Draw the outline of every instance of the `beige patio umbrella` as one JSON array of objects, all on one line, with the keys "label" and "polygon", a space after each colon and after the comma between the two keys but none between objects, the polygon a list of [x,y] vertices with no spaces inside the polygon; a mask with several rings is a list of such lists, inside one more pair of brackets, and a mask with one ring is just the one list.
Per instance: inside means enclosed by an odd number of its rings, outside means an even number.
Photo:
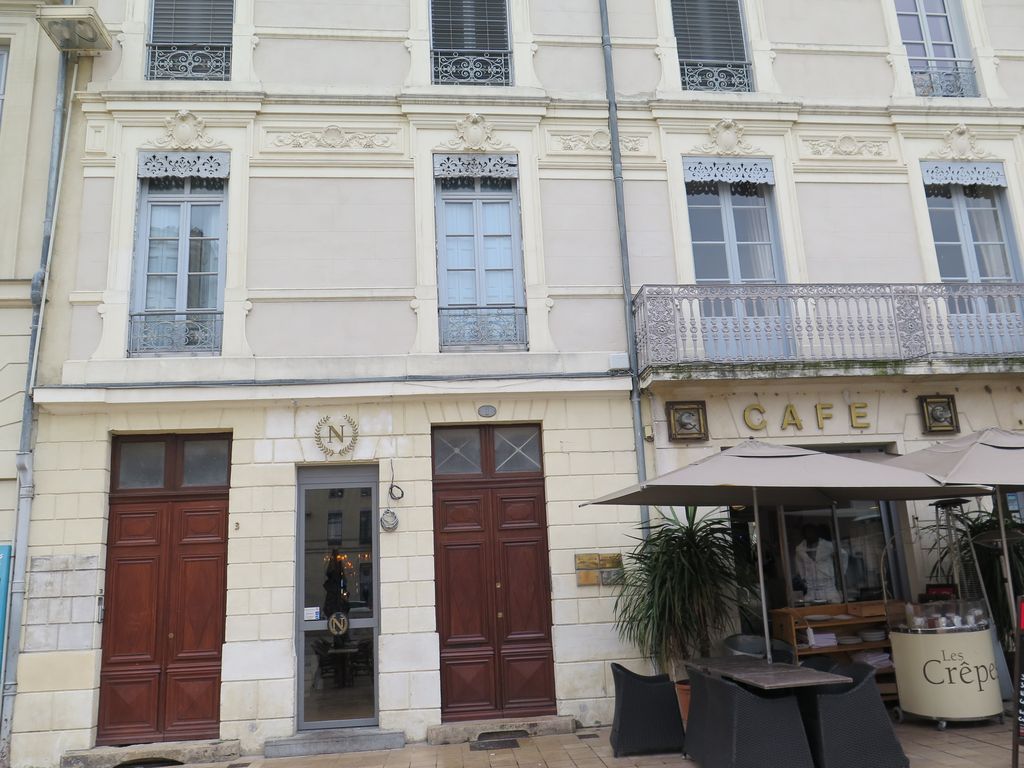
[{"label": "beige patio umbrella", "polygon": [[[994,486],[993,492],[999,525],[1003,573],[1009,607],[1009,617],[1015,616],[1016,608],[1010,572],[1003,500],[1003,492],[1024,490],[1024,434],[996,428],[990,428],[942,442],[909,454],[888,459],[886,465],[920,471],[943,483],[970,483]],[[950,495],[960,495],[959,491],[950,490]]]},{"label": "beige patio umbrella", "polygon": [[[759,505],[829,505],[842,501],[869,499],[902,500],[939,498],[953,493],[971,495],[991,492],[986,488],[974,486],[956,489],[943,485],[922,472],[793,447],[746,440],[740,444],[648,481],[593,500],[591,504],[640,504],[674,506],[753,505],[755,530],[759,532]],[[756,545],[762,614],[768,661],[772,661],[763,569],[762,542],[758,533]]]}]

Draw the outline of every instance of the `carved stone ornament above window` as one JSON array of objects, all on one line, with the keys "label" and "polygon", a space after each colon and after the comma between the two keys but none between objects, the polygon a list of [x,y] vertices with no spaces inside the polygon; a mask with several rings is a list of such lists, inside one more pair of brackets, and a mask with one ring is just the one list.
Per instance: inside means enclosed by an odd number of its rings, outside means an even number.
[{"label": "carved stone ornament above window", "polygon": [[332,149],[359,149],[368,150],[390,148],[393,144],[392,136],[379,133],[356,131],[349,131],[332,124],[320,130],[296,131],[285,132],[277,135],[272,142],[274,147]]},{"label": "carved stone ornament above window", "polygon": [[924,183],[943,185],[949,184],[968,185],[980,185],[1006,187],[1007,182],[1003,164],[999,162],[976,163],[972,162],[944,162],[922,161],[922,170]]},{"label": "carved stone ornament above window", "polygon": [[484,151],[504,148],[509,146],[508,144],[494,135],[495,127],[483,116],[476,113],[472,113],[456,123],[456,138],[445,143],[445,147],[453,149],[475,151]]},{"label": "carved stone ornament above window", "polygon": [[992,158],[995,156],[977,146],[977,138],[972,130],[962,122],[944,135],[941,146],[926,156],[929,158],[951,160],[983,160]]},{"label": "carved stone ornament above window", "polygon": [[698,158],[684,158],[684,181],[718,181],[730,183],[745,182],[774,185],[775,181],[772,163],[767,159]]},{"label": "carved stone ornament above window", "polygon": [[518,178],[518,157],[514,155],[441,154],[434,154],[434,178]]},{"label": "carved stone ornament above window", "polygon": [[752,145],[743,138],[744,128],[733,119],[722,119],[711,125],[708,130],[709,142],[694,147],[692,151],[704,154],[713,154],[730,156],[754,154],[762,151]]},{"label": "carved stone ornament above window", "polygon": [[204,119],[187,110],[179,110],[174,116],[165,119],[165,132],[163,136],[150,142],[145,146],[174,150],[191,150],[221,148],[226,148],[227,145],[206,134],[205,123]]},{"label": "carved stone ornament above window", "polygon": [[229,177],[230,156],[228,152],[152,152],[139,154],[138,173],[139,178],[160,178],[164,177],[185,178],[193,177],[208,178],[225,178]]},{"label": "carved stone ornament above window", "polygon": [[889,140],[864,139],[845,134],[832,138],[810,138],[803,140],[811,155],[819,157],[834,158],[860,157],[881,158],[888,156],[889,152]]}]

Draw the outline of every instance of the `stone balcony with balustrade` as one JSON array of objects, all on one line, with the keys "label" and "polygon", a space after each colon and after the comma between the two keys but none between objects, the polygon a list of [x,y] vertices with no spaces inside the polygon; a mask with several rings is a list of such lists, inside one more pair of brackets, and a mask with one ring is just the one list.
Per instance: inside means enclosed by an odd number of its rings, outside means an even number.
[{"label": "stone balcony with balustrade", "polygon": [[1024,371],[1024,283],[965,284],[940,283],[936,284],[844,284],[644,285],[634,299],[639,365],[645,384],[658,379],[731,378],[776,378],[884,374],[925,375],[939,373]]}]

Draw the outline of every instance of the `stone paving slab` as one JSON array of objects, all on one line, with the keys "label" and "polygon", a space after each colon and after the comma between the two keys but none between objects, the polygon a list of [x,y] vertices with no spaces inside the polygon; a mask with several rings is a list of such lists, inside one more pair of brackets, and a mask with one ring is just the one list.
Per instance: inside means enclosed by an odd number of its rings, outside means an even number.
[{"label": "stone paving slab", "polygon": [[[231,763],[234,768],[658,768],[669,766],[680,768],[696,768],[696,763],[677,754],[613,758],[608,740],[609,732],[607,728],[582,728],[575,734],[546,736],[518,739],[519,748],[471,751],[468,744],[434,746],[423,743],[410,745],[398,750],[293,758],[244,757]],[[946,731],[938,731],[932,723],[919,721],[896,725],[895,729],[913,768],[1009,768],[1011,733],[1009,724],[951,724]],[[216,768],[228,768],[228,764],[217,764]]]}]

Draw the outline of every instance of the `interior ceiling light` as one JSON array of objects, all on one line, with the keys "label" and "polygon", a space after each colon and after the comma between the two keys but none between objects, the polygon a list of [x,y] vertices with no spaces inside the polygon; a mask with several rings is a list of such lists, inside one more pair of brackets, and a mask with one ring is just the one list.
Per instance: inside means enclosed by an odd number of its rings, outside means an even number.
[{"label": "interior ceiling light", "polygon": [[37,9],[36,18],[43,29],[60,51],[64,52],[94,55],[112,48],[111,36],[94,8],[83,6],[52,6]]}]

